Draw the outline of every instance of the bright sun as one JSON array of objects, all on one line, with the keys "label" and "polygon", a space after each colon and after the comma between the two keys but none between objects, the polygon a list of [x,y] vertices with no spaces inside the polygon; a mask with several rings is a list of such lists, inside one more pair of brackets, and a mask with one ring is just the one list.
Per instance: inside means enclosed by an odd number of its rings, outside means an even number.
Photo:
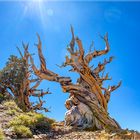
[{"label": "bright sun", "polygon": [[49,19],[49,17],[53,16],[54,14],[54,13],[53,9],[49,7],[49,2],[48,4],[47,0],[29,0],[25,2],[24,3],[24,9],[22,19],[29,16],[29,17],[38,18],[44,27],[45,27]]},{"label": "bright sun", "polygon": [[40,10],[41,7],[42,9],[43,1],[44,0],[29,0],[31,1],[27,1],[27,4],[26,2],[28,9],[30,9],[36,11],[36,10]]}]

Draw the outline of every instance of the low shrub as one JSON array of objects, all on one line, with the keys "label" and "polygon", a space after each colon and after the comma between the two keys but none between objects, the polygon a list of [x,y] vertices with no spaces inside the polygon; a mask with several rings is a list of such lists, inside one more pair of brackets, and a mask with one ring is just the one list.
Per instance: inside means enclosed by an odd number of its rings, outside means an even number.
[{"label": "low shrub", "polygon": [[15,107],[14,108],[16,107],[17,109],[17,104],[12,100],[8,100],[10,101],[4,101],[3,104],[5,107],[11,107],[9,108],[13,107],[11,108]]},{"label": "low shrub", "polygon": [[4,140],[5,137],[3,132],[0,128],[0,140]]},{"label": "low shrub", "polygon": [[13,109],[17,111],[18,112],[23,112],[17,105],[14,100],[7,100],[9,101],[4,101],[3,104],[3,106],[7,108],[8,109],[12,110]]},{"label": "low shrub", "polygon": [[26,126],[30,126],[32,124],[32,120],[30,116],[29,118],[29,116],[24,114],[20,114],[20,115],[15,117],[9,122],[9,126],[22,125]]},{"label": "low shrub", "polygon": [[11,110],[7,110],[6,114],[7,112],[7,115],[9,115],[13,116],[18,114],[18,112],[14,109],[9,109]]},{"label": "low shrub", "polygon": [[13,125],[13,130],[18,137],[19,138],[29,138],[33,136],[32,132],[31,132],[30,128],[27,127],[23,125],[15,125],[14,127]]},{"label": "low shrub", "polygon": [[41,132],[45,132],[49,130],[51,125],[50,124],[43,115],[35,112],[31,112],[32,111],[25,113],[26,112],[22,113],[21,113],[13,118],[9,123],[8,126],[9,127],[13,128],[13,131],[17,134],[18,138],[22,138],[21,137],[23,138],[25,135],[20,135],[24,133],[25,130],[26,137],[26,139],[29,135],[30,137],[32,136],[30,132],[36,133],[36,130],[39,130]]},{"label": "low shrub", "polygon": [[[6,114],[13,116],[13,117],[9,122],[7,126],[8,128],[12,128],[15,133],[16,135],[17,133],[18,138],[25,138],[33,136],[31,135],[35,133],[41,132],[45,133],[45,132],[50,130],[51,126],[55,121],[56,120],[47,118],[42,114],[37,113],[33,111],[27,112],[23,112],[17,105],[13,100],[8,100],[10,101],[5,101],[4,100],[3,105],[7,110]],[[39,131],[36,131],[37,130]]]},{"label": "low shrub", "polygon": [[42,114],[38,114],[34,112],[29,112],[27,113],[23,113],[18,116],[14,117],[9,123],[9,126],[22,125],[26,126],[27,127],[34,127],[38,124],[42,122],[44,120],[44,116]]}]

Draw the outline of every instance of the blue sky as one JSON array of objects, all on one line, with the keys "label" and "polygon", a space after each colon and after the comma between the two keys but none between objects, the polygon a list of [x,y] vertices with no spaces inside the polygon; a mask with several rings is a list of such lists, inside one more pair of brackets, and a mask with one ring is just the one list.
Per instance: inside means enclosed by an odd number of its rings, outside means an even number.
[{"label": "blue sky", "polygon": [[[52,1],[47,1],[39,3],[34,1],[11,2],[1,1],[0,6],[0,68],[3,68],[10,54],[19,55],[16,46],[21,47],[21,42],[23,41],[30,44],[30,52],[37,53],[36,47],[34,45],[37,41],[36,33],[38,32],[41,37],[43,45],[43,51],[47,61],[47,67],[60,75],[71,76],[74,82],[78,75],[75,73],[68,73],[68,68],[60,69],[54,64],[61,64],[64,60],[66,53],[67,55],[66,47],[71,38],[70,27],[72,23],[76,34],[83,42],[85,50],[88,51],[90,45],[93,39],[96,49],[104,49],[104,42],[99,36],[99,34],[104,35],[107,31],[109,34],[109,39],[111,50],[106,56],[107,58],[112,55],[116,57],[113,62],[106,67],[106,72],[109,72],[113,78],[112,82],[108,82],[107,84],[116,84],[120,80],[124,81],[122,85],[119,89],[112,93],[111,100],[109,104],[109,114],[118,121],[122,127],[140,131],[140,91],[139,87],[140,71],[140,67],[139,63],[140,57],[140,48],[139,44],[140,36],[140,2],[84,2],[76,1],[68,2]],[[46,102],[45,106],[50,107],[51,112],[46,114],[47,116],[55,118],[57,120],[63,120],[65,111],[64,102],[68,97],[68,93],[62,93],[60,84],[51,82],[45,81],[41,84],[41,88],[50,88],[50,92],[54,93],[45,97]],[[92,64],[96,64],[105,57],[101,57],[93,60]],[[39,63],[37,55],[34,58],[37,66],[39,67]]]}]

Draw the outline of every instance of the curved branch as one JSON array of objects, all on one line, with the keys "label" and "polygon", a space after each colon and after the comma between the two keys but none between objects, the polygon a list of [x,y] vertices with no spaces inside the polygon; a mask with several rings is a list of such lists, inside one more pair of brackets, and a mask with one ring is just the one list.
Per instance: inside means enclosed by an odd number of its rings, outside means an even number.
[{"label": "curved branch", "polygon": [[78,45],[79,49],[79,53],[80,57],[79,55],[80,60],[83,60],[84,58],[84,51],[83,46],[81,40],[77,37],[76,36],[76,41]]},{"label": "curved branch", "polygon": [[121,80],[115,87],[115,85],[110,87],[109,90],[111,92],[115,90],[121,86],[122,82]]},{"label": "curved branch", "polygon": [[109,58],[109,60],[104,59],[104,62],[103,63],[99,63],[98,66],[99,67],[96,67],[93,71],[93,73],[98,75],[100,72],[104,70],[106,64],[110,63],[113,59],[114,57],[113,56]]},{"label": "curved branch", "polygon": [[41,70],[44,71],[46,70],[46,62],[44,57],[42,53],[42,43],[40,39],[40,37],[37,33],[38,40],[38,44],[36,45],[38,49],[38,53],[39,57],[41,63],[40,64]]},{"label": "curved branch", "polygon": [[112,92],[121,86],[122,81],[120,81],[117,86],[109,86],[109,88],[108,89],[104,88],[102,88],[105,92],[104,91],[104,96],[107,102],[108,103],[110,99],[111,92]]},{"label": "curved branch", "polygon": [[103,55],[109,52],[110,48],[108,41],[108,34],[107,34],[103,37],[102,37],[105,42],[106,45],[105,50],[98,51],[94,50],[94,52],[90,53],[85,56],[85,60],[88,65],[92,59],[98,56],[99,56]]}]

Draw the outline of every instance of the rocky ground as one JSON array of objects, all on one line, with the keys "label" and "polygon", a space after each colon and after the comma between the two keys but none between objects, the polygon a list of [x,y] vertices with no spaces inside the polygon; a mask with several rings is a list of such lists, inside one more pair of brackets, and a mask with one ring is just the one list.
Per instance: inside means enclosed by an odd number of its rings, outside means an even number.
[{"label": "rocky ground", "polygon": [[104,131],[106,130],[98,131],[100,130],[96,131],[81,131],[83,130],[79,131],[73,130],[72,128],[68,127],[60,126],[56,126],[52,131],[47,134],[43,135],[42,134],[38,135],[34,135],[34,139],[45,139],[56,140],[54,139],[63,140],[119,140],[123,139],[127,140],[131,139],[129,140],[138,140],[140,139],[140,135],[139,133],[135,131],[125,130],[121,130],[114,132],[109,132],[111,133]]},{"label": "rocky ground", "polygon": [[8,139],[10,135],[12,135],[11,131],[8,129],[6,129],[6,126],[9,121],[13,118],[13,116],[8,114],[6,109],[1,103],[0,105],[0,129],[2,129],[2,131],[3,129],[5,136],[6,134]]},{"label": "rocky ground", "polygon": [[[57,140],[55,139],[62,140],[96,140],[94,139],[101,140],[110,140],[127,139],[135,140],[140,139],[140,135],[139,133],[135,131],[125,130],[121,130],[114,132],[106,132],[105,130],[99,131],[84,131],[80,130],[78,131],[73,128],[64,126],[64,122],[56,122],[58,123],[54,123],[51,130],[47,132],[48,131],[43,131],[43,134],[42,131],[36,130],[36,134],[33,134],[33,138],[29,138],[29,140]],[[0,105],[0,127],[3,131],[6,137],[5,139],[8,140],[13,139],[17,139],[17,137],[12,131],[12,130],[7,128],[6,126],[7,124],[14,116],[13,113],[11,116],[11,112],[8,112],[7,108],[1,104]]]}]

